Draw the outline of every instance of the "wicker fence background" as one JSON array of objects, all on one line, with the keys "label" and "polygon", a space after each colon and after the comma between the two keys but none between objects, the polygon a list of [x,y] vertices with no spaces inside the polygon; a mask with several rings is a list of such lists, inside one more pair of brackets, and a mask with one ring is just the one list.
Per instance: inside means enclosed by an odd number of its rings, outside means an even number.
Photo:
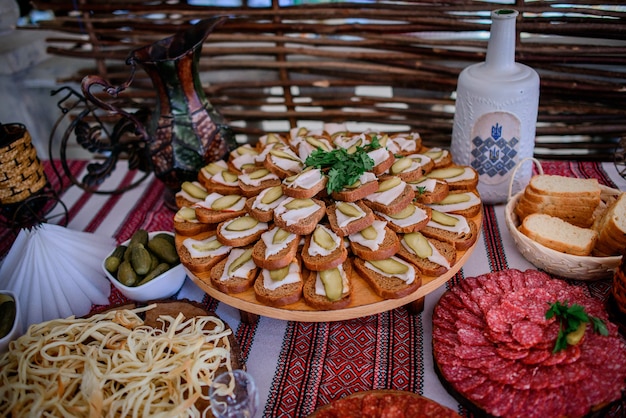
[{"label": "wicker fence background", "polygon": [[[418,130],[428,146],[449,146],[451,135],[456,81],[461,68],[484,59],[492,9],[504,7],[519,10],[517,60],[535,68],[541,75],[541,90],[536,152],[538,158],[579,158],[610,161],[626,136],[626,6],[617,2],[548,1],[484,2],[468,0],[450,0],[441,2],[373,0],[362,2],[307,3],[284,5],[277,0],[253,0],[237,7],[199,5],[191,0],[35,0],[35,7],[55,11],[55,20],[39,23],[42,29],[58,31],[58,36],[48,38],[49,52],[60,55],[82,57],[94,65],[74,78],[79,81],[87,72],[101,75],[118,85],[129,76],[129,68],[124,62],[130,50],[163,38],[201,18],[223,13],[232,17],[206,40],[201,61],[202,79],[210,99],[242,138],[253,141],[264,131],[285,131],[299,123],[314,127],[319,122],[347,122],[356,129],[374,125],[388,131]],[[151,99],[150,80],[140,72],[126,97],[149,104]]]}]

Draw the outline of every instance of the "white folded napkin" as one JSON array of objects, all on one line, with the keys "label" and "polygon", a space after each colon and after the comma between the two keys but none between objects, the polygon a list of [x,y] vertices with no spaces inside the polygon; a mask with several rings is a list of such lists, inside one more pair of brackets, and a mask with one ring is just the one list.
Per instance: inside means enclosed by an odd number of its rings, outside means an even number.
[{"label": "white folded napkin", "polygon": [[93,304],[107,304],[111,289],[110,283],[103,274],[101,267],[104,258],[112,251],[117,242],[113,238],[70,229],[57,225],[44,223],[34,228],[21,230],[0,268],[0,289],[13,291],[20,301],[23,326],[24,330],[32,324],[53,319],[87,315]]}]

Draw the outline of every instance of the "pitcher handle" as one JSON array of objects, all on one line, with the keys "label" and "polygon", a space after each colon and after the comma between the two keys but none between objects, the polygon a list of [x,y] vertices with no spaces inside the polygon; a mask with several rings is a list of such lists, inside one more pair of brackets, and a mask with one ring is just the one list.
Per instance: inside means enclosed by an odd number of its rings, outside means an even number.
[{"label": "pitcher handle", "polygon": [[117,87],[112,85],[102,77],[95,75],[89,75],[84,77],[81,83],[81,88],[86,98],[98,106],[103,109],[123,116],[131,120],[135,126],[137,134],[147,141],[149,137],[143,123],[134,115],[110,103],[103,101],[92,94],[90,90],[93,85],[98,85],[102,86],[104,91],[112,97],[117,98],[118,94],[128,88],[134,78],[136,67],[135,62],[131,60],[127,61],[131,66],[131,73],[129,77],[124,83]]}]

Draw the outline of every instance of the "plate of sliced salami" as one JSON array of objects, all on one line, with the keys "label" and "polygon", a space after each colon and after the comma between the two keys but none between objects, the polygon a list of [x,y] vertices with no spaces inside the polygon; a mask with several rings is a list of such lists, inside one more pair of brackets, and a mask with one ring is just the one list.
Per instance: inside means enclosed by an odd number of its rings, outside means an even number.
[{"label": "plate of sliced salami", "polygon": [[[464,405],[481,416],[518,417],[583,417],[601,410],[621,398],[626,388],[626,346],[615,324],[610,322],[603,303],[585,294],[584,287],[573,285],[537,270],[522,271],[511,269],[465,279],[444,293],[434,308],[432,345],[435,368],[442,383],[452,395]],[[577,325],[571,333],[569,321],[575,321]]]}]

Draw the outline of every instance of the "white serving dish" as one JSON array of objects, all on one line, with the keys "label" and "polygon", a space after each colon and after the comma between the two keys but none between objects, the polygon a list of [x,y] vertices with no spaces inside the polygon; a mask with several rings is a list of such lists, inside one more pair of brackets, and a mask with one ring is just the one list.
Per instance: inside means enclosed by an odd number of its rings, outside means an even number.
[{"label": "white serving dish", "polygon": [[5,337],[0,338],[0,353],[3,353],[8,350],[9,343],[13,340],[17,338],[22,335],[22,322],[20,310],[20,304],[19,300],[17,296],[14,292],[7,290],[0,290],[0,294],[5,294],[10,296],[14,299],[16,307],[16,315],[11,329]]},{"label": "white serving dish", "polygon": [[[186,278],[186,272],[182,264],[179,264],[145,284],[138,286],[130,287],[125,285],[120,282],[106,270],[103,259],[102,265],[102,269],[106,276],[110,281],[123,295],[132,300],[142,302],[158,299],[168,298],[180,290]],[[155,231],[149,233],[149,239],[160,233],[165,233],[169,235],[174,236],[173,232],[165,231]],[[128,245],[130,239],[121,244]],[[112,250],[107,256],[111,255],[114,250]]]}]

